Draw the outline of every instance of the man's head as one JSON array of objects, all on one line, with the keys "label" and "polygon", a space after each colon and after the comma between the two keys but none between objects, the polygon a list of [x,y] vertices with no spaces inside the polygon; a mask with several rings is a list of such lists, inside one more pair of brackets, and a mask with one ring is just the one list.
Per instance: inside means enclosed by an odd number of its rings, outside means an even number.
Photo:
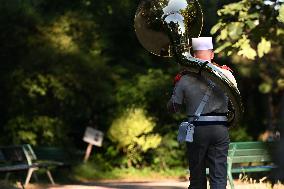
[{"label": "man's head", "polygon": [[214,57],[213,45],[212,41],[212,37],[200,37],[198,38],[192,38],[192,43],[193,53],[194,57],[204,60],[211,61]]}]

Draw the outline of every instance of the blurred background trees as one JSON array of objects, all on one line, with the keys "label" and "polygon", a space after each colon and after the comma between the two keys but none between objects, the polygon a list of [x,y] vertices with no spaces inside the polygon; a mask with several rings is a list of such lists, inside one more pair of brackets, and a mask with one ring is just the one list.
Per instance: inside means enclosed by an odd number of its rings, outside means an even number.
[{"label": "blurred background trees", "polygon": [[[283,52],[284,36],[284,22],[283,18],[284,12],[284,8],[283,1],[272,1],[268,0],[262,1],[255,1],[244,0],[226,5],[218,11],[219,19],[216,25],[212,28],[211,33],[217,35],[216,40],[220,46],[215,51],[223,56],[230,56],[232,61],[237,67],[238,72],[243,79],[247,78],[251,81],[246,84],[256,89],[257,93],[251,93],[252,91],[243,85],[241,87],[243,91],[251,92],[245,95],[246,114],[245,121],[251,121],[254,114],[263,115],[264,120],[256,120],[261,124],[265,124],[267,129],[274,132],[279,126],[280,111],[284,108],[279,102],[283,100],[284,78],[284,61]],[[255,94],[261,93],[261,98],[254,98]],[[261,101],[259,104],[250,102],[254,100]],[[259,105],[264,107],[260,109]],[[254,130],[254,127],[249,130]]]},{"label": "blurred background trees", "polygon": [[[70,146],[84,150],[85,145],[82,139],[86,126],[90,125],[109,134],[105,137],[103,147],[96,150],[95,159],[107,167],[116,166],[155,166],[166,169],[176,166],[186,166],[184,147],[175,142],[178,123],[186,117],[182,114],[172,116],[166,112],[166,102],[170,98],[173,85],[172,81],[179,67],[173,60],[154,56],[146,51],[139,43],[134,32],[133,21],[139,0],[121,0],[0,0],[0,59],[1,115],[0,124],[0,143],[3,145],[25,143],[29,143],[35,146]],[[283,97],[284,78],[283,57],[283,16],[283,1],[238,1],[222,0],[216,1],[200,0],[204,13],[204,25],[202,36],[214,35],[218,46],[215,62],[231,66],[236,76],[246,110],[244,118],[238,127],[231,130],[232,141],[241,140],[256,140],[267,128],[273,129],[279,125],[279,113],[283,107],[279,104]],[[127,128],[136,133],[128,136]]]}]

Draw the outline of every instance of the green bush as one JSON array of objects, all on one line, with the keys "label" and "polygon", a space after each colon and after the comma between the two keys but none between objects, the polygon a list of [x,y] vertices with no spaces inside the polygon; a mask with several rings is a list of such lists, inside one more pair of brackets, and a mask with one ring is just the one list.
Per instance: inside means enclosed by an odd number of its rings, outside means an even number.
[{"label": "green bush", "polygon": [[176,136],[177,138],[177,134],[176,132],[172,132],[165,135],[162,140],[161,143],[158,148],[153,150],[153,159],[151,163],[151,167],[158,170],[160,169],[167,170],[165,169],[170,169],[176,167],[187,167],[186,148],[187,147],[183,144],[179,144],[177,141]]},{"label": "green bush", "polygon": [[66,129],[62,121],[57,118],[54,118],[46,116],[36,116],[31,119],[29,119],[23,116],[18,116],[13,119],[9,121],[7,125],[5,126],[5,130],[8,134],[11,139],[13,144],[29,143],[35,146],[40,145],[54,145],[59,143],[63,144],[66,139]]},{"label": "green bush", "polygon": [[121,116],[117,118],[113,121],[109,130],[108,135],[111,141],[117,143],[117,147],[123,151],[127,158],[127,163],[128,167],[135,165],[139,166],[143,159],[141,154],[151,149],[157,148],[161,141],[161,136],[157,134],[151,133],[155,126],[155,122],[150,118],[146,116],[144,110],[139,108],[134,109],[127,109]]},{"label": "green bush", "polygon": [[252,141],[253,139],[253,137],[249,135],[247,131],[246,132],[246,128],[242,127],[238,126],[240,127],[236,127],[229,130],[230,138],[230,140],[234,142],[241,141]]}]

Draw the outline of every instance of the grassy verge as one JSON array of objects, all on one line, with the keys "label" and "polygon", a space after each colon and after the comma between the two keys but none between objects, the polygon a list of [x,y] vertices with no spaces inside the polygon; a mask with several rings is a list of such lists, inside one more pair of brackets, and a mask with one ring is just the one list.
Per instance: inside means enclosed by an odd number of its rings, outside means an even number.
[{"label": "grassy verge", "polygon": [[144,168],[140,169],[132,168],[115,168],[109,171],[101,170],[99,169],[94,165],[90,163],[86,163],[78,166],[74,169],[74,177],[76,180],[83,181],[105,180],[129,180],[133,181],[142,180],[153,180],[170,179],[168,178],[175,179],[186,179],[187,177],[186,169],[179,168],[163,170],[154,170],[150,168]]},{"label": "grassy verge", "polygon": [[3,189],[19,189],[19,188],[15,186],[13,186],[17,184],[12,184],[6,183],[1,181],[0,184],[0,188]]}]

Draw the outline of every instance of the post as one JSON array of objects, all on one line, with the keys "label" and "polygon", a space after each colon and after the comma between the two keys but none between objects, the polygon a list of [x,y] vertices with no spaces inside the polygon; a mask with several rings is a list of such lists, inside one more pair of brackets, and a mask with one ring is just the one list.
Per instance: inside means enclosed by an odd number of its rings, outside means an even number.
[{"label": "post", "polygon": [[87,162],[90,156],[92,149],[92,147],[93,145],[101,147],[102,145],[103,137],[104,133],[91,127],[87,127],[85,131],[84,138],[83,136],[83,141],[87,142],[88,143],[88,147],[87,147],[84,159],[84,162]]},{"label": "post", "polygon": [[90,156],[92,149],[93,145],[90,143],[89,143],[87,148],[86,151],[84,159],[84,162],[87,162]]}]

